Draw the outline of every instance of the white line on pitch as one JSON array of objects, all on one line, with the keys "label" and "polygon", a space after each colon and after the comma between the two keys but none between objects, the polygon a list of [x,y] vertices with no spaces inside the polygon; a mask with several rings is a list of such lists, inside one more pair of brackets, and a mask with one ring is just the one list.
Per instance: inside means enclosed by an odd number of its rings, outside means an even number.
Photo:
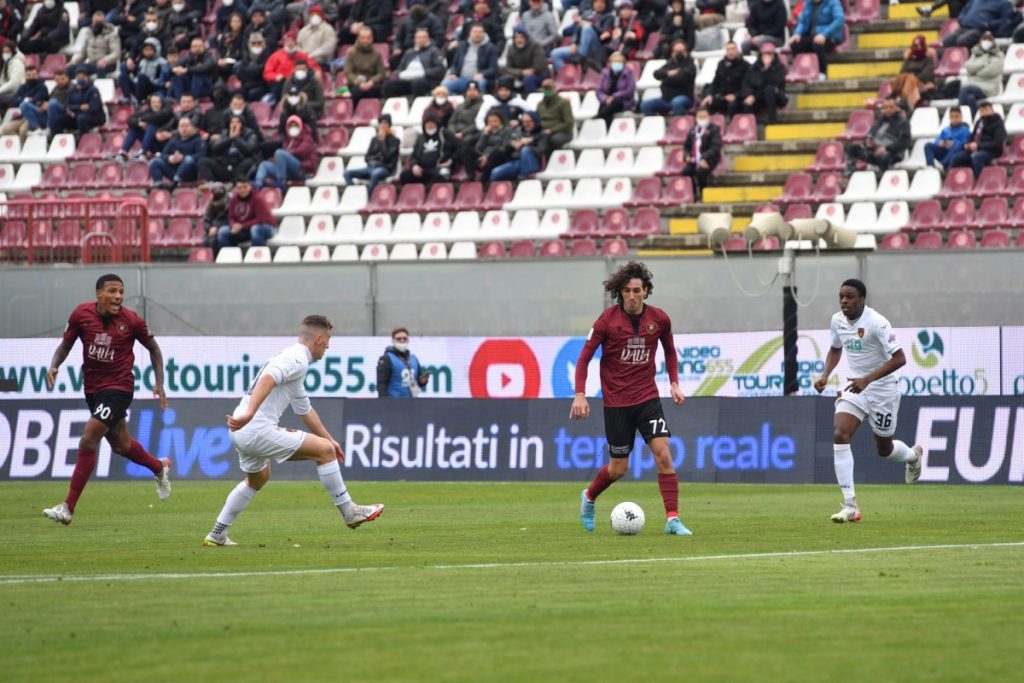
[{"label": "white line on pitch", "polygon": [[[0,585],[61,582],[163,580],[313,575],[424,569],[433,570],[488,569],[616,565],[694,562],[751,559],[760,559],[855,554],[885,553],[934,550],[1024,547],[1024,541],[1011,542],[901,546],[801,551],[787,551],[696,556],[599,560],[450,564],[365,567],[346,567],[282,570],[222,572],[169,573],[112,574],[100,575],[76,575],[0,576]],[[229,550],[210,550],[210,552],[232,552]]]}]

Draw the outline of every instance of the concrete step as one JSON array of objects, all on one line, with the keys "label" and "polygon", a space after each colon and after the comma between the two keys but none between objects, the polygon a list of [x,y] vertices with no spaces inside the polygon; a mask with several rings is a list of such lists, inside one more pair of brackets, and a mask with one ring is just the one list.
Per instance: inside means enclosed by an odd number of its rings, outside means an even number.
[{"label": "concrete step", "polygon": [[858,34],[855,39],[856,45],[861,50],[867,49],[900,48],[906,49],[916,35],[924,35],[929,43],[937,40],[939,35],[938,30],[926,30],[924,31],[901,31]]},{"label": "concrete step", "polygon": [[814,81],[806,83],[792,84],[787,85],[787,93],[791,95],[809,93],[845,93],[855,91],[871,91],[877,93],[883,82],[891,78],[893,74],[887,74],[882,76],[860,77],[838,80]]},{"label": "concrete step", "polygon": [[712,203],[759,202],[766,202],[777,196],[781,195],[783,188],[783,183],[775,185],[755,185],[723,186],[717,185],[704,189],[702,195],[705,202]]},{"label": "concrete step", "polygon": [[902,64],[902,61],[880,61],[874,62],[830,63],[828,67],[828,79],[842,81],[846,79],[852,79],[870,77],[886,79],[897,75]]},{"label": "concrete step", "polygon": [[766,126],[764,140],[769,141],[794,140],[816,140],[831,139],[845,130],[845,122],[822,122],[818,123],[774,124]]},{"label": "concrete step", "polygon": [[779,112],[778,123],[783,124],[805,124],[821,122],[840,122],[845,123],[848,119],[851,112],[863,108],[863,99],[852,107],[841,108],[796,109]]},{"label": "concrete step", "polygon": [[[708,212],[737,212],[739,205],[710,206],[701,204],[692,206],[696,215],[686,217],[670,219],[668,235],[675,237],[679,236],[700,235],[697,226],[698,214]],[[745,215],[737,213],[733,213],[732,233],[740,235],[749,224],[751,217],[749,213]]]},{"label": "concrete step", "polygon": [[[912,3],[902,4],[896,5],[889,5],[888,10],[888,20],[913,19],[917,19],[921,18],[915,9],[918,7],[928,7],[932,3]],[[947,6],[943,6],[931,14],[931,18],[947,18],[949,15]]]},{"label": "concrete step", "polygon": [[840,108],[852,110],[862,108],[866,100],[877,96],[877,89],[875,90],[860,90],[849,92],[825,92],[819,93],[813,92],[803,93],[795,95],[795,110],[819,110]]},{"label": "concrete step", "polygon": [[918,33],[931,30],[938,31],[945,19],[936,17],[926,18],[916,17],[916,10],[914,19],[891,19],[865,23],[849,24],[851,34],[875,33],[886,32],[913,31]]},{"label": "concrete step", "polygon": [[681,248],[659,247],[657,243],[652,241],[652,247],[640,247],[637,251],[637,256],[642,258],[653,257],[675,257],[698,256],[710,256],[715,254],[714,250],[703,248]]},{"label": "concrete step", "polygon": [[726,158],[727,163],[731,160],[733,171],[743,173],[753,173],[777,171],[799,171],[814,161],[815,154],[786,154],[752,155],[744,154]]},{"label": "concrete step", "polygon": [[871,49],[865,48],[833,53],[829,57],[829,63],[855,63],[873,61],[889,61],[898,60],[902,62],[904,55],[904,51],[909,44],[909,40],[906,46],[900,46],[892,48],[883,48]]},{"label": "concrete step", "polygon": [[648,237],[641,248],[647,255],[669,255],[675,252],[683,252],[696,255],[709,252],[707,238],[702,235],[695,233],[693,234],[667,235],[657,235]]},{"label": "concrete step", "polygon": [[770,141],[761,141],[748,143],[737,149],[744,154],[768,155],[775,154],[815,154],[821,142],[820,138],[815,140],[796,138]]}]

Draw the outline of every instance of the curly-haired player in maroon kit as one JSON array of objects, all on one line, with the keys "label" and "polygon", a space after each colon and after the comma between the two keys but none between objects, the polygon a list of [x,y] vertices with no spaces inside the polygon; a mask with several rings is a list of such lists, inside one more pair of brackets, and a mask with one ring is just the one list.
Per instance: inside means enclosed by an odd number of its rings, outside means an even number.
[{"label": "curly-haired player in maroon kit", "polygon": [[149,352],[155,373],[154,396],[159,398],[162,410],[167,408],[162,353],[144,320],[133,311],[123,307],[124,285],[120,277],[114,274],[100,276],[96,284],[96,301],[80,304],[70,316],[61,342],[54,354],[46,378],[48,387],[53,388],[58,369],[71,350],[76,340],[81,339],[83,348],[85,398],[91,413],[79,442],[79,449],[67,496],[64,502],[42,511],[49,519],[67,525],[71,523],[76,504],[95,467],[100,440],[105,437],[114,452],[152,471],[157,481],[158,498],[163,500],[169,497],[171,489],[169,474],[171,463],[169,459],[158,459],[149,453],[128,433],[126,415],[134,394],[134,344],[137,339]]},{"label": "curly-haired player in maroon kit", "polygon": [[652,451],[658,471],[658,481],[667,517],[664,533],[671,535],[693,535],[678,518],[678,481],[668,443],[670,436],[655,380],[655,357],[659,339],[664,349],[666,366],[671,382],[671,396],[677,406],[685,400],[678,383],[678,361],[668,315],[662,310],[643,303],[653,290],[652,275],[643,263],[630,261],[604,282],[604,289],[618,302],[602,313],[591,329],[576,364],[575,393],[569,417],[584,420],[591,414],[585,391],[588,365],[597,348],[601,346],[600,375],[603,395],[605,427],[611,462],[600,470],[588,488],[582,491],[580,518],[585,530],[594,531],[596,497],[627,472],[629,458],[638,430]]}]

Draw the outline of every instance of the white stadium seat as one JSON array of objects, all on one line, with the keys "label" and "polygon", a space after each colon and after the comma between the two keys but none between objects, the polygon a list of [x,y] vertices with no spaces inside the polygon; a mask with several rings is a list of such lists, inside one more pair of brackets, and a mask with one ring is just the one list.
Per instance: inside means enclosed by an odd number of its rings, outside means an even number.
[{"label": "white stadium seat", "polygon": [[608,127],[606,134],[599,146],[608,149],[622,147],[637,146],[634,141],[637,132],[636,121],[631,117],[621,117],[613,119]]},{"label": "white stadium seat", "polygon": [[541,181],[536,179],[527,179],[519,182],[516,188],[515,193],[511,201],[505,204],[503,208],[510,211],[541,206],[543,197],[543,189]]},{"label": "white stadium seat", "polygon": [[634,152],[632,148],[624,147],[616,147],[609,151],[605,160],[604,165],[600,172],[595,174],[599,177],[607,178],[619,176],[629,176],[634,166]]},{"label": "white stadium seat", "polygon": [[394,222],[391,234],[391,239],[397,241],[409,241],[414,242],[419,241],[421,230],[421,219],[419,213],[403,213],[398,215]]},{"label": "white stadium seat", "polygon": [[633,178],[646,178],[654,176],[664,165],[664,152],[662,147],[652,145],[640,148],[637,152],[633,165],[628,175]]},{"label": "white stadium seat", "polygon": [[838,225],[844,225],[846,221],[845,214],[845,208],[843,204],[836,202],[820,204],[816,210],[815,219],[820,220],[826,220]]},{"label": "white stadium seat", "polygon": [[308,207],[303,213],[308,216],[318,214],[333,214],[338,205],[339,198],[338,187],[331,185],[325,185],[312,190],[311,199]]},{"label": "white stadium seat", "polygon": [[353,214],[358,213],[368,204],[369,194],[367,185],[353,185],[346,187],[336,207],[331,213],[334,215]]},{"label": "white stadium seat", "polygon": [[[17,161],[21,163],[37,162],[44,163],[51,161],[45,136],[37,135],[30,135],[21,146]],[[51,143],[49,148],[53,148],[53,143]]]},{"label": "white stadium seat", "polygon": [[332,243],[343,244],[358,242],[362,238],[363,228],[363,221],[361,216],[353,214],[349,214],[340,217],[336,223]]},{"label": "white stadium seat", "polygon": [[311,199],[310,188],[305,186],[293,186],[288,189],[280,206],[272,212],[275,216],[304,215],[309,209]]},{"label": "white stadium seat", "polygon": [[353,244],[339,244],[334,249],[331,256],[331,261],[336,262],[353,262],[359,260],[359,255],[357,247]]},{"label": "white stadium seat", "polygon": [[596,148],[588,148],[582,150],[578,156],[575,169],[568,177],[581,179],[586,178],[592,178],[600,175],[605,163],[605,154],[603,150]]},{"label": "white stadium seat", "polygon": [[480,223],[479,238],[487,240],[494,239],[503,239],[508,235],[510,227],[510,216],[508,210],[494,210],[486,212]]},{"label": "white stadium seat", "polygon": [[607,127],[603,119],[591,119],[586,120],[582,123],[576,136],[568,146],[573,149],[583,149],[600,147],[603,143],[607,134]]},{"label": "white stadium seat", "polygon": [[942,182],[942,178],[939,171],[934,168],[924,168],[915,173],[905,199],[911,201],[930,199],[941,189]]},{"label": "white stadium seat", "polygon": [[36,163],[22,163],[18,169],[14,181],[6,189],[10,191],[25,191],[30,190],[40,183],[42,179],[42,172],[40,164]]},{"label": "white stadium seat", "polygon": [[407,242],[395,244],[392,249],[389,260],[394,261],[413,261],[418,259],[418,250],[416,244]]},{"label": "white stadium seat", "polygon": [[419,255],[419,260],[443,260],[448,258],[446,245],[442,242],[428,242],[423,245]]},{"label": "white stadium seat", "polygon": [[643,147],[657,145],[666,137],[666,118],[662,116],[647,116],[642,119],[638,127],[633,141],[634,145]]},{"label": "white stadium seat", "polygon": [[878,221],[875,226],[877,234],[888,234],[898,232],[910,222],[910,209],[907,201],[899,200],[885,202],[878,213]]},{"label": "white stadium seat", "polygon": [[546,168],[542,171],[536,174],[534,177],[540,180],[549,180],[555,178],[571,177],[575,169],[575,156],[571,150],[565,149],[554,151],[550,156]]},{"label": "white stadium seat", "polygon": [[851,203],[870,200],[874,196],[877,191],[877,180],[874,172],[870,171],[857,171],[849,178],[849,182],[844,192],[837,197],[837,201],[844,203]]},{"label": "white stadium seat", "polygon": [[297,263],[301,262],[301,255],[299,246],[293,245],[283,245],[285,246],[278,247],[274,254],[273,261],[275,263]]},{"label": "white stadium seat", "polygon": [[240,247],[234,246],[226,246],[228,247],[223,247],[218,251],[215,263],[218,264],[238,264],[242,263],[242,251]]},{"label": "white stadium seat", "polygon": [[335,226],[333,216],[326,214],[316,214],[311,217],[308,222],[306,231],[301,240],[301,243],[308,244],[331,244],[335,242],[334,235]]},{"label": "white stadium seat", "polygon": [[704,60],[701,64],[695,80],[695,86],[700,88],[711,83],[714,79],[718,64],[721,60],[717,57],[713,57]]},{"label": "white stadium seat", "polygon": [[912,114],[910,121],[911,134],[913,138],[935,138],[941,131],[939,110],[936,107],[917,107]]},{"label": "white stadium seat", "polygon": [[660,89],[661,82],[654,78],[654,72],[663,66],[668,61],[664,59],[648,59],[645,63],[640,77],[637,82],[636,86],[637,90],[652,89],[650,88]]},{"label": "white stadium seat", "polygon": [[539,208],[554,208],[565,207],[571,201],[573,194],[573,189],[571,181],[567,179],[557,179],[548,182]]},{"label": "white stadium seat", "polygon": [[621,207],[626,202],[630,200],[632,196],[632,181],[627,177],[618,177],[609,179],[604,188],[601,198],[601,207],[608,208]]},{"label": "white stadium seat", "polygon": [[1011,73],[1024,72],[1024,44],[1017,43],[1007,46],[1005,53],[1003,64],[1003,73]]},{"label": "white stadium seat", "polygon": [[448,212],[431,212],[426,215],[423,220],[421,230],[421,235],[424,240],[443,240],[447,239],[450,228],[450,218]]},{"label": "white stadium seat", "polygon": [[874,202],[868,201],[854,203],[850,208],[845,217],[845,227],[859,233],[874,233],[877,220],[877,210]]},{"label": "white stadium seat", "polygon": [[[54,162],[63,161],[75,153],[76,149],[76,143],[74,135],[70,133],[61,133],[53,137],[46,155],[46,161]],[[28,146],[28,139],[22,149],[23,156],[21,161],[29,161],[24,157],[25,151],[25,147]]]},{"label": "white stadium seat", "polygon": [[540,233],[546,237],[556,237],[565,232],[569,229],[570,221],[568,211],[564,208],[551,208],[546,210],[541,220],[540,229]]},{"label": "white stadium seat", "polygon": [[926,164],[926,160],[924,152],[925,145],[933,141],[923,138],[915,141],[910,154],[906,159],[896,164],[894,168],[909,170],[916,170],[925,168]]},{"label": "white stadium seat", "polygon": [[363,248],[360,257],[360,261],[378,261],[389,260],[387,245],[382,244],[369,244]]},{"label": "white stadium seat", "polygon": [[563,96],[568,95],[574,95],[577,97],[569,99],[573,104],[573,116],[576,121],[588,120],[596,117],[600,108],[600,104],[595,91],[587,91],[581,99],[578,93],[561,93]]},{"label": "white stadium seat", "polygon": [[304,263],[315,262],[326,262],[330,260],[330,250],[326,245],[318,244],[307,246],[304,252],[302,260]]},{"label": "white stadium seat", "polygon": [[345,166],[342,157],[338,156],[330,156],[321,158],[317,171],[314,177],[306,181],[306,184],[314,187],[324,185],[331,185],[340,186],[345,184],[344,175]]},{"label": "white stadium seat", "polygon": [[1010,105],[1019,102],[1024,102],[1024,73],[1014,73],[1008,77],[1004,91],[997,96],[989,98],[990,102]]},{"label": "white stadium seat", "polygon": [[540,233],[540,215],[538,210],[534,209],[525,209],[514,212],[509,229],[508,239],[524,239],[537,237]]},{"label": "white stadium seat", "polygon": [[477,258],[477,250],[475,242],[456,242],[452,245],[448,255],[448,260],[464,260]]},{"label": "white stadium seat", "polygon": [[602,194],[602,184],[600,179],[595,177],[587,177],[580,180],[576,184],[572,198],[567,205],[567,208],[596,208],[600,206],[600,198]]},{"label": "white stadium seat", "polygon": [[365,155],[369,148],[370,143],[376,134],[374,127],[366,126],[361,126],[354,129],[347,146],[338,152],[339,155],[345,157],[351,157],[359,155]]},{"label": "white stadium seat", "polygon": [[275,236],[269,240],[269,244],[276,246],[291,244],[297,244],[302,241],[305,233],[305,222],[303,218],[299,216],[288,216],[283,218],[279,225]]},{"label": "white stadium seat", "polygon": [[1016,135],[1024,133],[1024,103],[1019,102],[1012,105],[1008,114],[1005,120],[1006,132],[1011,135]]},{"label": "white stadium seat", "polygon": [[474,211],[464,211],[456,214],[452,222],[449,234],[450,239],[455,240],[475,240],[479,238],[480,230],[480,217],[478,213]]},{"label": "white stadium seat", "polygon": [[380,213],[376,213],[368,216],[365,221],[363,231],[361,238],[363,242],[385,242],[390,239],[392,228],[392,220],[390,214]]},{"label": "white stadium seat", "polygon": [[248,264],[256,264],[261,265],[271,263],[271,255],[270,248],[266,246],[251,246],[246,251],[243,259],[243,263]]},{"label": "white stadium seat", "polygon": [[878,183],[877,194],[871,199],[874,201],[882,201],[902,199],[905,198],[910,184],[908,172],[905,170],[889,170],[884,173]]},{"label": "white stadium seat", "polygon": [[[0,162],[14,162],[18,160],[21,152],[21,141],[19,135],[4,135],[0,137]],[[41,136],[32,136],[36,138]]]}]

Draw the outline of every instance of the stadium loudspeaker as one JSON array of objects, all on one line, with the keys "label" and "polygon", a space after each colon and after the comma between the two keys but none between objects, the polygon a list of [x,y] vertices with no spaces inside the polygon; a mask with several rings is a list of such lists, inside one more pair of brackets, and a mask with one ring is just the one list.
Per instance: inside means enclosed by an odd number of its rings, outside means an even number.
[{"label": "stadium loudspeaker", "polygon": [[831,229],[823,236],[829,248],[850,249],[855,247],[859,235],[854,231],[844,227],[830,223]]},{"label": "stadium loudspeaker", "polygon": [[763,239],[767,236],[779,236],[783,242],[789,239],[792,233],[792,227],[784,221],[781,212],[763,212],[754,214],[748,226],[744,231],[744,237],[748,244],[756,242]]},{"label": "stadium loudspeaker", "polygon": [[828,233],[831,229],[831,225],[828,221],[820,219],[794,219],[790,224],[792,231],[792,235],[795,239],[815,241]]},{"label": "stadium loudspeaker", "polygon": [[708,238],[709,246],[715,247],[723,244],[730,239],[733,218],[731,214],[727,213],[701,213],[698,217],[697,223],[698,231]]}]

